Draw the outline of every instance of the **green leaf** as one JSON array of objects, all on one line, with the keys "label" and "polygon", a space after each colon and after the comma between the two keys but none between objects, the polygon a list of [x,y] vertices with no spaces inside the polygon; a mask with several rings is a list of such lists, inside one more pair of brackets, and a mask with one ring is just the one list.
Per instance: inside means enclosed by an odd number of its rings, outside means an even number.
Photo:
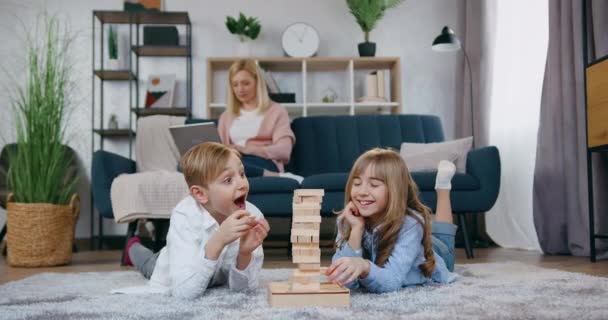
[{"label": "green leaf", "polygon": [[379,20],[381,20],[386,10],[397,6],[405,0],[346,0],[350,13],[354,16],[357,23],[365,34],[366,32],[366,42],[367,40],[367,34],[375,28]]},{"label": "green leaf", "polygon": [[256,39],[261,31],[261,26],[258,19],[255,17],[248,17],[241,12],[240,11],[238,20],[231,17],[227,17],[226,24],[229,31],[233,34],[237,35],[240,39],[244,40],[245,37],[249,38],[253,40]]}]

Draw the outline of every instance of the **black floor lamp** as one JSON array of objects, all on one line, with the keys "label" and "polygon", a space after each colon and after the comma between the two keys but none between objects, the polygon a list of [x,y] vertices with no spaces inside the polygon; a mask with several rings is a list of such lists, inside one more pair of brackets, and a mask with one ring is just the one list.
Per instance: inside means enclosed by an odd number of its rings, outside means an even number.
[{"label": "black floor lamp", "polygon": [[446,25],[442,30],[440,35],[435,38],[432,45],[432,50],[439,52],[451,52],[458,51],[462,49],[466,62],[467,67],[469,74],[470,103],[471,131],[473,138],[473,148],[475,148],[475,141],[474,137],[475,133],[474,128],[473,98],[474,100],[473,94],[472,73],[469,59],[465,49],[461,45],[461,43],[457,36],[455,35],[453,30]]}]

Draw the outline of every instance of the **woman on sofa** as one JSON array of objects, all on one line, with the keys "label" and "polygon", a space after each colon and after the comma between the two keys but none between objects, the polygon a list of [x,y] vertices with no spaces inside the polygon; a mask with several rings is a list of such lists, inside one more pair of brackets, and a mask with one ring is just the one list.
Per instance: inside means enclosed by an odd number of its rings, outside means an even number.
[{"label": "woman on sofa", "polygon": [[300,184],[304,178],[284,171],[284,165],[288,163],[295,140],[295,136],[290,127],[290,121],[286,109],[269,99],[266,83],[259,69],[253,60],[245,59],[234,62],[229,69],[228,76],[227,105],[219,120],[218,129],[222,143],[233,146],[243,155],[242,159],[247,177],[276,176],[296,179]]}]

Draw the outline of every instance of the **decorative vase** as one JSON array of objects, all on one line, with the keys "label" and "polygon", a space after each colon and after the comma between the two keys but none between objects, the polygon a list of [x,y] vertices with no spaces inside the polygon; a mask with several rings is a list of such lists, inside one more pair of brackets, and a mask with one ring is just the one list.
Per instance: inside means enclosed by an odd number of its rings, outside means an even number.
[{"label": "decorative vase", "polygon": [[114,114],[112,114],[108,122],[108,129],[113,130],[114,130],[118,129],[118,125],[117,116]]},{"label": "decorative vase", "polygon": [[120,68],[120,64],[119,59],[108,59],[106,66],[106,69],[109,70],[119,70]]},{"label": "decorative vase", "polygon": [[364,42],[358,44],[358,48],[359,54],[362,57],[375,57],[376,45],[374,42]]},{"label": "decorative vase", "polygon": [[251,55],[251,45],[250,41],[245,40],[243,41],[238,41],[236,48],[236,56],[241,57],[250,57]]}]

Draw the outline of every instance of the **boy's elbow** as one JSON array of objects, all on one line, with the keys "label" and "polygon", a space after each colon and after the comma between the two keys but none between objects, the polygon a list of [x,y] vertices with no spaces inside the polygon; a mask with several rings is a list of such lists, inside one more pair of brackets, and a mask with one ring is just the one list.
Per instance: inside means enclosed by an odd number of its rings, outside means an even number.
[{"label": "boy's elbow", "polygon": [[202,296],[205,291],[204,289],[202,290],[186,290],[182,288],[177,288],[173,290],[172,291],[172,295],[177,298],[179,299],[186,300],[194,300]]}]

